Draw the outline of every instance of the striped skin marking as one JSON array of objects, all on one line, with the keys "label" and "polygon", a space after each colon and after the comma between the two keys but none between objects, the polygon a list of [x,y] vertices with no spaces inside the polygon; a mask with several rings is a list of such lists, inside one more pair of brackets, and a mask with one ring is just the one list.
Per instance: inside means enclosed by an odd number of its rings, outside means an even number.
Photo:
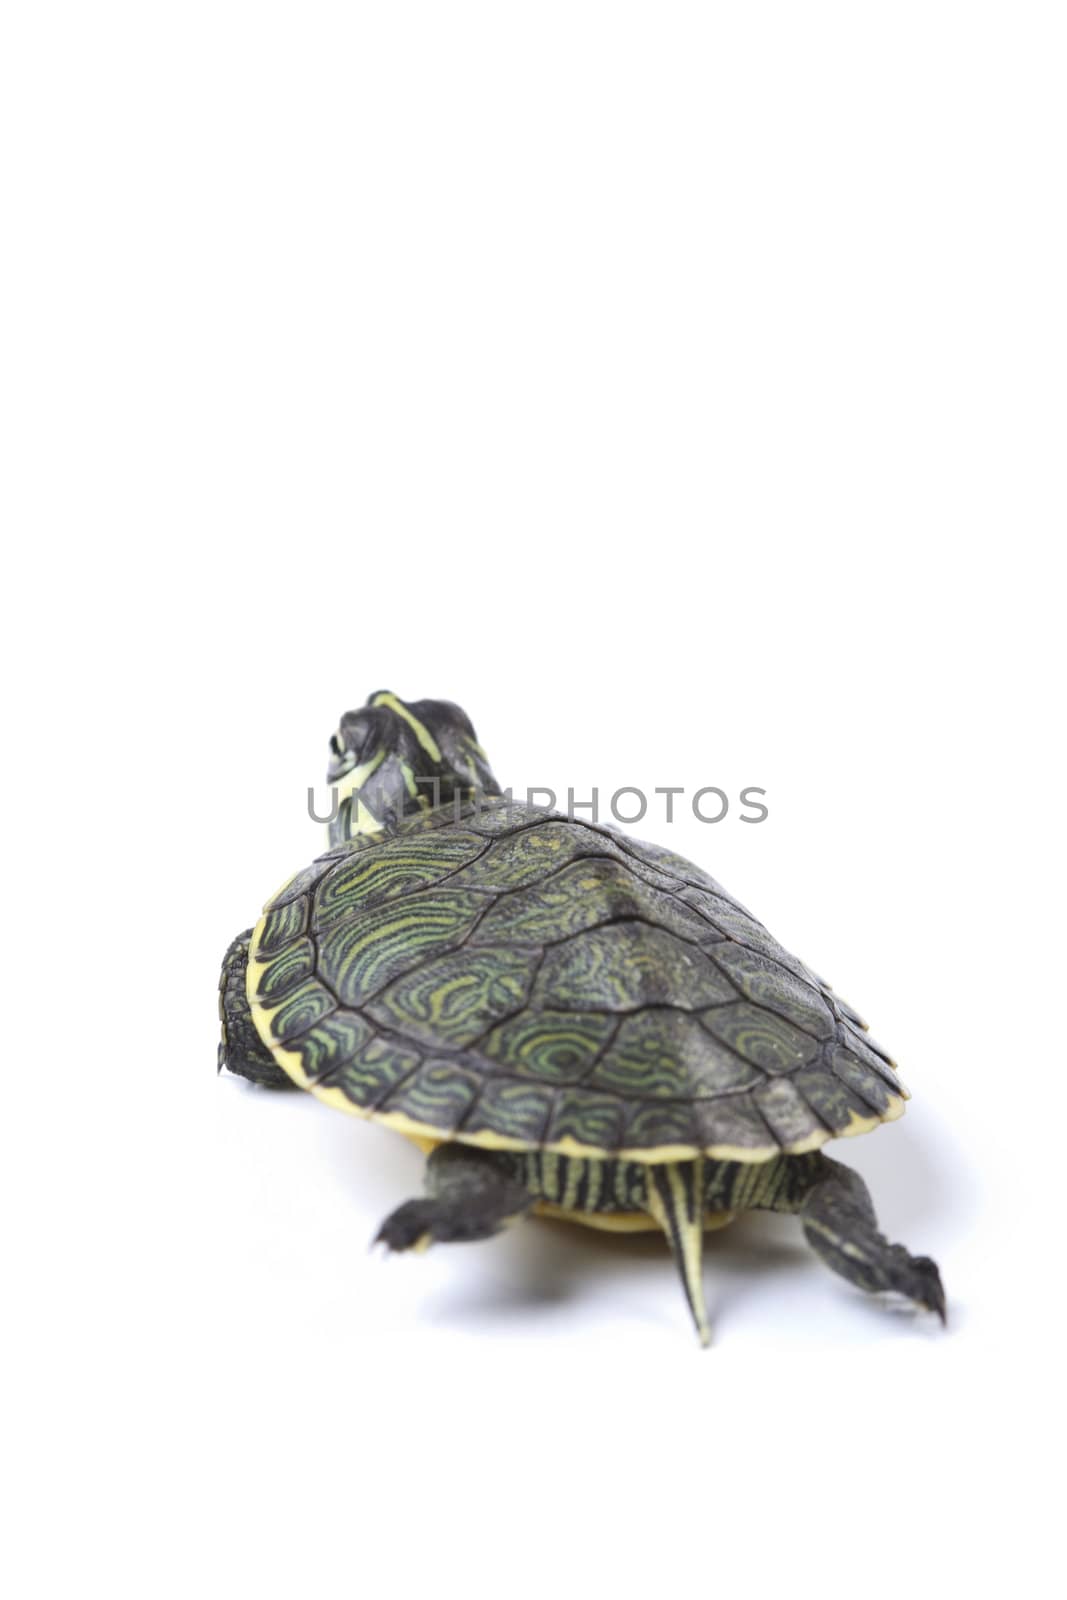
[{"label": "striped skin marking", "polygon": [[[645,1164],[566,1157],[547,1151],[528,1152],[523,1168],[525,1185],[536,1197],[535,1214],[603,1230],[623,1232],[661,1231],[661,1223],[648,1207],[649,1169]],[[707,1193],[701,1197],[701,1225],[706,1232],[726,1226],[734,1217],[732,1197],[736,1187],[735,1168],[730,1166],[716,1185],[705,1175],[704,1183]],[[773,1185],[762,1184],[759,1194],[768,1193],[778,1183],[777,1164],[772,1162],[776,1174]],[[749,1166],[742,1171],[763,1171]],[[715,1170],[712,1163],[705,1173]],[[730,1200],[730,1207],[720,1202]]]},{"label": "striped skin marking", "polygon": [[353,838],[371,836],[383,832],[383,822],[366,804],[362,796],[362,791],[385,762],[387,753],[383,748],[365,762],[357,765],[333,784],[337,798],[337,816],[329,826],[328,838],[333,842],[338,838]]},{"label": "striped skin marking", "polygon": [[661,1164],[649,1170],[647,1203],[650,1211],[667,1236],[681,1276],[687,1300],[702,1346],[708,1346],[711,1336],[707,1318],[702,1279],[703,1209],[703,1161]]},{"label": "striped skin marking", "polygon": [[375,695],[370,703],[375,707],[385,707],[391,710],[411,727],[419,743],[433,761],[440,763],[442,759],[440,748],[430,731],[413,714],[407,706],[395,694],[386,691]]},{"label": "striped skin marking", "polygon": [[357,789],[361,788],[368,779],[380,766],[385,759],[386,753],[383,748],[367,761],[352,768],[349,772],[338,779],[332,786],[336,791],[339,802],[350,798]]},{"label": "striped skin marking", "polygon": [[[479,797],[498,796],[501,792],[469,721],[460,709],[445,702],[422,701],[409,705],[391,691],[380,691],[369,698],[361,712],[347,713],[331,742],[330,782],[335,802],[327,830],[331,843],[343,843],[358,837],[394,837],[412,817],[429,816],[433,807],[452,802],[456,812]],[[376,753],[360,761],[359,752],[373,748]],[[345,762],[358,763],[346,772]],[[433,797],[427,786],[433,781]]]},{"label": "striped skin marking", "polygon": [[739,1175],[731,1197],[733,1204],[740,1210],[749,1209],[753,1207],[757,1195],[761,1193],[766,1182],[765,1168],[749,1164]]},{"label": "striped skin marking", "polygon": [[[536,1199],[535,1214],[598,1228],[617,1231],[663,1231],[648,1206],[650,1167],[645,1163],[558,1157],[553,1151],[525,1151],[517,1177]],[[780,1157],[764,1164],[703,1161],[701,1204],[705,1232],[726,1226],[742,1209],[765,1209],[793,1214],[820,1174],[820,1157]],[[426,1155],[449,1141],[410,1134],[411,1141]]]},{"label": "striped skin marking", "polygon": [[545,1153],[538,1162],[539,1190],[541,1194],[562,1209],[569,1211],[574,1209],[577,1189],[576,1179],[583,1165],[579,1161],[552,1153]]},{"label": "striped skin marking", "polygon": [[588,1177],[584,1195],[583,1211],[596,1212],[600,1202],[604,1173],[604,1164],[600,1162],[587,1162],[588,1172]]},{"label": "striped skin marking", "polygon": [[407,762],[399,759],[398,763],[408,795],[419,803],[421,808],[428,808],[429,804],[428,797],[420,794],[413,769]]},{"label": "striped skin marking", "polygon": [[584,1192],[588,1184],[589,1163],[571,1160],[565,1157],[555,1158],[566,1162],[568,1169],[565,1175],[564,1187],[559,1202],[563,1211],[585,1211],[587,1203]]}]

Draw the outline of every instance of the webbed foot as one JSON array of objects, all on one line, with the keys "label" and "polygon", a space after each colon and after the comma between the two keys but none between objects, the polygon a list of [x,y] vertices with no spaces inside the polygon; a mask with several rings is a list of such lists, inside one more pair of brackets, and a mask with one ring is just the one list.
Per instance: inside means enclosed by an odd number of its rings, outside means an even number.
[{"label": "webbed foot", "polygon": [[880,1233],[869,1193],[859,1174],[835,1162],[824,1160],[826,1175],[811,1189],[798,1209],[808,1242],[832,1270],[867,1292],[893,1291],[906,1297],[921,1308],[935,1312],[946,1323],[946,1299],[937,1264],[929,1257],[914,1257],[901,1245],[891,1243]]},{"label": "webbed foot", "polygon": [[458,1144],[441,1146],[432,1153],[427,1164],[428,1198],[404,1202],[383,1221],[374,1242],[384,1244],[389,1251],[423,1250],[433,1243],[468,1242],[490,1238],[511,1222],[521,1219],[532,1206],[534,1198],[519,1180],[519,1166],[513,1157]]}]

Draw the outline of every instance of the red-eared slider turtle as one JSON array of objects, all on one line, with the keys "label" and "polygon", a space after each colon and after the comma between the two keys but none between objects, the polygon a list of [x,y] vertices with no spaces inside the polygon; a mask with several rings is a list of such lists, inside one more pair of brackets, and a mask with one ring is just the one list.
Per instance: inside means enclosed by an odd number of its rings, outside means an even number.
[{"label": "red-eared slider turtle", "polygon": [[700,1270],[703,1231],[750,1207],[796,1213],[814,1250],[839,1274],[866,1291],[895,1290],[944,1318],[945,1302],[937,1266],[882,1237],[864,1181],[820,1151],[826,1141],[867,1131],[902,1113],[905,1093],[888,1055],[870,1039],[860,1018],[707,874],[671,852],[599,826],[517,804],[501,794],[467,717],[453,704],[378,694],[344,719],[332,740],[329,779],[339,798],[328,850],[271,897],[256,927],[235,939],[222,964],[220,1065],[268,1087],[299,1085],[334,1107],[393,1126],[427,1150],[427,1198],[406,1201],[384,1221],[378,1238],[392,1251],[485,1238],[533,1211],[608,1229],[661,1228],[668,1238],[701,1339],[708,1339]]}]

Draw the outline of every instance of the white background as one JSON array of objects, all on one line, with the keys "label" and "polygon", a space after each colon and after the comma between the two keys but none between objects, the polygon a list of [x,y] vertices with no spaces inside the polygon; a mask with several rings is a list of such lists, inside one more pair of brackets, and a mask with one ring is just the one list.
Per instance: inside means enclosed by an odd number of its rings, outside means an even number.
[{"label": "white background", "polygon": [[[9,6],[3,26],[3,342],[9,794],[5,1317],[12,1595],[244,1595],[817,1594],[1050,1592],[1063,1380],[1060,668],[1064,405],[1063,20],[1054,4],[917,4],[41,4]],[[716,1344],[699,1351],[664,1247],[534,1223],[484,1245],[384,1263],[366,1249],[380,1218],[421,1183],[413,1147],[311,1101],[214,1078],[216,965],[229,938],[321,843],[304,805],[339,713],[378,688],[462,702],[506,784],[766,787],[766,824],[645,821],[639,832],[696,858],[869,1017],[915,1093],[906,1120],[841,1150],[870,1178],[887,1232],[942,1263],[951,1326],[866,1300],[823,1269],[788,1219],[748,1219],[709,1241],[705,1271]]]}]

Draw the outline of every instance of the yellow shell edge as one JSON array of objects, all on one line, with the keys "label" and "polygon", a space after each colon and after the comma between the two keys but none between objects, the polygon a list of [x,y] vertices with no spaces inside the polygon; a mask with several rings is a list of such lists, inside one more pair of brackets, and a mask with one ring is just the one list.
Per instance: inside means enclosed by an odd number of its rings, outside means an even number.
[{"label": "yellow shell edge", "polygon": [[[489,1149],[520,1152],[538,1148],[550,1153],[583,1158],[627,1160],[650,1165],[705,1156],[711,1159],[760,1164],[784,1154],[805,1154],[836,1138],[854,1137],[900,1117],[905,1109],[905,1095],[891,1094],[885,1112],[872,1111],[868,1117],[853,1110],[848,1126],[835,1131],[821,1129],[792,1144],[754,1147],[677,1145],[609,1151],[582,1143],[569,1136],[541,1146],[488,1131],[448,1136],[451,1141]],[[385,1125],[427,1148],[444,1141],[440,1130],[397,1112],[366,1111],[356,1105],[339,1089],[315,1084],[303,1073],[298,1053],[284,1049],[270,1034],[270,1019],[280,1007],[265,1007],[253,998],[261,969],[268,964],[259,960],[258,949],[266,917],[261,917],[252,934],[247,965],[247,990],[253,1021],[261,1040],[291,1080],[323,1102],[356,1117]]]}]

